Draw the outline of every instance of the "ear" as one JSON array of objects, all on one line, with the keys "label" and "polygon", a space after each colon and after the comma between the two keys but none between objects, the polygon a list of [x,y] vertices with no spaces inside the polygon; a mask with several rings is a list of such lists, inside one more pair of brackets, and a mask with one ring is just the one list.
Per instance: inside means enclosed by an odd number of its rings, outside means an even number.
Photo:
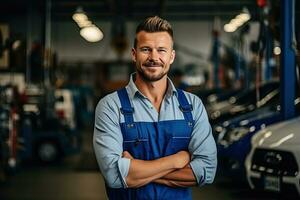
[{"label": "ear", "polygon": [[176,54],[174,49],[173,51],[172,49],[171,55],[170,64],[172,64],[174,62]]},{"label": "ear", "polygon": [[136,54],[136,50],[137,49],[133,48],[131,50],[131,57],[133,62],[136,62],[136,56],[137,52]]}]

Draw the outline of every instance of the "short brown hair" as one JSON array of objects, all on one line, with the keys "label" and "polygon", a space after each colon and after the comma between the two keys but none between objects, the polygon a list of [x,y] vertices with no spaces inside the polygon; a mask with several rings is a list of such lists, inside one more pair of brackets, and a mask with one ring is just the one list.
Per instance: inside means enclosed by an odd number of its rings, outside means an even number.
[{"label": "short brown hair", "polygon": [[[144,31],[149,33],[160,32],[167,32],[171,37],[173,41],[173,30],[171,25],[168,21],[161,18],[157,16],[152,16],[154,17],[149,17],[147,18],[137,26],[136,31],[136,36],[139,32]],[[137,46],[137,39],[135,36],[134,44],[134,48],[138,47]]]}]

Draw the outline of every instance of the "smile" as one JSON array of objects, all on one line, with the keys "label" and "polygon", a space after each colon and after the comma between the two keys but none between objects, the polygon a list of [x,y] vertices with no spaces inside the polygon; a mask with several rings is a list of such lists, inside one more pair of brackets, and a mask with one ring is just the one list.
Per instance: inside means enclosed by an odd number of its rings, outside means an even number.
[{"label": "smile", "polygon": [[150,63],[144,63],[143,66],[148,68],[149,67],[163,67],[163,64],[159,63],[152,63],[148,62]]},{"label": "smile", "polygon": [[152,68],[163,67],[160,65],[152,65],[150,66],[144,65],[144,67],[148,68]]}]

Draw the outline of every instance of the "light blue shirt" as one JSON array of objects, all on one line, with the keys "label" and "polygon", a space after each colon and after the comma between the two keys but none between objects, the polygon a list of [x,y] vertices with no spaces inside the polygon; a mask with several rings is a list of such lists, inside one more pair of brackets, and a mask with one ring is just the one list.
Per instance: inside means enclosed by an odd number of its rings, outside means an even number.
[{"label": "light blue shirt", "polygon": [[[120,123],[124,123],[124,118],[120,111],[121,105],[117,92],[115,92],[106,96],[100,100],[96,108],[95,115],[95,121],[93,143],[95,153],[98,164],[108,186],[112,188],[127,188],[126,179],[128,174],[130,163],[130,159],[122,158],[123,146],[123,137],[121,132]],[[196,95],[184,91],[188,101],[193,107],[192,113],[195,123],[188,148],[191,155],[191,160],[190,165],[197,180],[199,186],[203,185],[207,183],[212,183],[215,176],[217,161],[216,145],[212,135],[211,127],[209,123],[206,111],[202,102]],[[168,79],[168,88],[165,96],[162,102],[159,114],[148,98],[143,95],[137,88],[133,80],[134,74],[131,75],[129,83],[126,88],[131,104],[135,111],[133,115],[135,122],[154,122],[172,120],[180,120],[184,119],[182,112],[179,108],[179,103],[177,97],[177,91],[170,79]]]}]

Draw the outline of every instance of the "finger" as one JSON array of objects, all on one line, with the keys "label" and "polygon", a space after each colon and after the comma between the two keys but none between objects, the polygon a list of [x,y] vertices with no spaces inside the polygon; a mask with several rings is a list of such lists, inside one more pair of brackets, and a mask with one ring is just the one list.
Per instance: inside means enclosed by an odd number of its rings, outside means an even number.
[{"label": "finger", "polygon": [[128,153],[129,155],[128,151],[124,151],[122,154],[123,157],[128,157]]}]

